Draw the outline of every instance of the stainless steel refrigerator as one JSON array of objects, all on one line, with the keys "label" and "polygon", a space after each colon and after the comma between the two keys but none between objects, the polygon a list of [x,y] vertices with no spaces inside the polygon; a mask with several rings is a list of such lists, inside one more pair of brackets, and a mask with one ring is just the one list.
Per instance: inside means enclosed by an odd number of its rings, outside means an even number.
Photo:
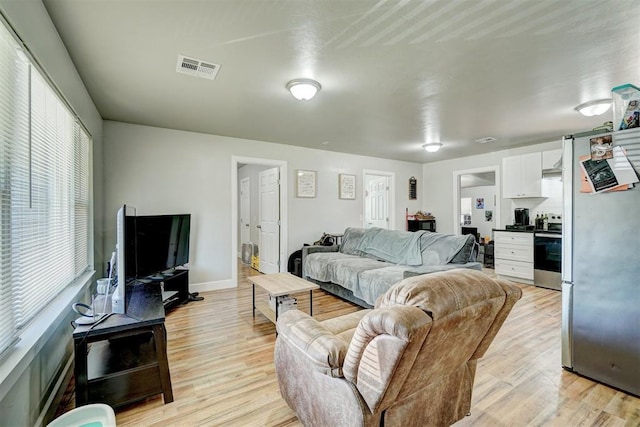
[{"label": "stainless steel refrigerator", "polygon": [[[563,181],[564,195],[562,277],[562,363],[564,367],[579,374],[635,395],[640,395],[640,185],[636,183],[634,187],[625,191],[609,191],[595,194],[581,193],[581,175],[580,156],[591,155],[591,138],[608,134],[600,132],[579,134],[563,138]],[[640,128],[611,133],[614,147],[619,146],[626,148],[626,155],[636,173],[640,170]]]}]

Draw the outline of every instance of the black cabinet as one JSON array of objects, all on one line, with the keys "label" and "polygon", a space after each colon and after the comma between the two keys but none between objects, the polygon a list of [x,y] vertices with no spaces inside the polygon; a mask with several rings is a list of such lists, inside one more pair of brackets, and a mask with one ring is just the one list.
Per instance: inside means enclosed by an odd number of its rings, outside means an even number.
[{"label": "black cabinet", "polygon": [[91,325],[78,325],[73,333],[75,361],[74,366],[76,407],[91,403],[106,403],[115,407],[125,405],[161,393],[165,403],[173,402],[173,396],[166,347],[165,311],[161,303],[160,288],[156,283],[143,282],[127,286],[131,300],[126,314],[111,314],[98,323]]},{"label": "black cabinet", "polygon": [[483,263],[485,267],[490,268],[494,268],[494,245],[493,241],[483,245],[484,249],[484,258]]},{"label": "black cabinet", "polygon": [[415,219],[413,220],[408,220],[407,223],[408,231],[415,232],[415,231],[424,230],[432,232],[436,232],[436,219]]},{"label": "black cabinet", "polygon": [[188,270],[174,270],[172,274],[165,273],[161,275],[148,277],[147,280],[151,280],[153,283],[157,283],[162,289],[162,299],[165,310],[167,310],[179,305],[183,304],[189,301],[189,281]]}]

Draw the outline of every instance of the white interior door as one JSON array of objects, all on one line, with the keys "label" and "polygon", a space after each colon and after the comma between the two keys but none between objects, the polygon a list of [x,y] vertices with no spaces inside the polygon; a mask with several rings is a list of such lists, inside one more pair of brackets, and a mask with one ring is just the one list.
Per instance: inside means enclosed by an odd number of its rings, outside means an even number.
[{"label": "white interior door", "polygon": [[368,181],[365,196],[365,228],[377,227],[389,230],[389,178],[385,176],[374,177]]},{"label": "white interior door", "polygon": [[277,167],[263,171],[259,173],[259,240],[259,271],[266,274],[279,272],[279,236],[280,232],[279,191],[279,170]]},{"label": "white interior door", "polygon": [[250,242],[250,228],[251,224],[250,213],[250,177],[245,177],[240,182],[240,244]]}]

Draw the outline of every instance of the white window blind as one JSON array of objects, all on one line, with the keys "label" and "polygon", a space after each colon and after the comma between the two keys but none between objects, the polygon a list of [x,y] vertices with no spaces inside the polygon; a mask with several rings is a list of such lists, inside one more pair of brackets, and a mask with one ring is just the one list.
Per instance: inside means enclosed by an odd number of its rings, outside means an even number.
[{"label": "white window blind", "polygon": [[13,189],[28,188],[28,181],[22,170],[14,166],[17,164],[25,164],[28,160],[28,144],[14,144],[15,141],[29,141],[29,87],[28,83],[29,67],[25,57],[20,55],[13,40],[0,24],[0,245],[0,311],[0,352],[10,346],[17,336],[16,325],[14,278],[18,276],[13,264],[12,208],[14,204]]},{"label": "white window blind", "polygon": [[0,218],[0,293],[0,352],[9,347],[16,337],[18,328],[22,327],[88,267],[89,258],[90,170],[90,138],[45,79],[20,52],[18,45],[3,26],[0,31],[0,136],[2,143],[0,150],[0,189],[1,193]]}]

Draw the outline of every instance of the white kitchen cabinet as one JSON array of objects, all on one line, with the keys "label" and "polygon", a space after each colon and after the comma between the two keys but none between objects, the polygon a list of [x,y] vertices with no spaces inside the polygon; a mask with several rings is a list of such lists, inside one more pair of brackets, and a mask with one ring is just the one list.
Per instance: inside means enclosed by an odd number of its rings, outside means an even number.
[{"label": "white kitchen cabinet", "polygon": [[536,152],[528,154],[503,158],[503,198],[547,197],[543,194],[542,179],[542,152]]},{"label": "white kitchen cabinet", "polygon": [[495,272],[498,276],[502,276],[526,283],[533,283],[534,275],[534,256],[533,252],[534,246],[534,233],[501,231],[494,231],[494,252]]}]

